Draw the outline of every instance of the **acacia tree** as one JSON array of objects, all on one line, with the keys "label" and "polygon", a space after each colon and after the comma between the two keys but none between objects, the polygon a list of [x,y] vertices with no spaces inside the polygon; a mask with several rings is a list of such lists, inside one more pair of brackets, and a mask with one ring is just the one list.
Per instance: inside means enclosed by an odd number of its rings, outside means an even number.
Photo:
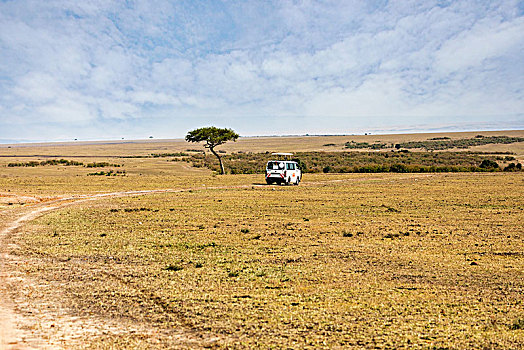
[{"label": "acacia tree", "polygon": [[224,128],[210,127],[205,127],[189,131],[185,138],[186,141],[191,142],[199,142],[204,141],[207,143],[203,146],[209,149],[218,159],[220,164],[221,174],[225,174],[225,172],[221,157],[219,155],[214,149],[214,148],[227,142],[228,141],[235,141],[240,136],[231,129]]}]

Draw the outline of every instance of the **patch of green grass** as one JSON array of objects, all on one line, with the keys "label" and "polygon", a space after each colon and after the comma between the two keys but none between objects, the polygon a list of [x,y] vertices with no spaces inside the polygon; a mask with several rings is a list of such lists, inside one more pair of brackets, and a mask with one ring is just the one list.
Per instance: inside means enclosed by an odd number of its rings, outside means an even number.
[{"label": "patch of green grass", "polygon": [[169,271],[179,271],[183,270],[183,267],[182,267],[178,265],[174,265],[170,264],[171,265],[167,265],[164,269],[164,270]]},{"label": "patch of green grass", "polygon": [[524,329],[524,319],[518,319],[512,324],[511,324],[509,328],[512,330],[519,330]]}]

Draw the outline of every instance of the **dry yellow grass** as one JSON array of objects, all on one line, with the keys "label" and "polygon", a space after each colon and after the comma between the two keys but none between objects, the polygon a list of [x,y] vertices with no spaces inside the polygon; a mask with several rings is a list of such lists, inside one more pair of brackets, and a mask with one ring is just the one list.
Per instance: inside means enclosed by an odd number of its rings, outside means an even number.
[{"label": "dry yellow grass", "polygon": [[[158,348],[184,346],[304,348],[368,347],[391,348],[516,348],[524,346],[524,329],[511,329],[523,315],[524,246],[521,225],[524,207],[524,178],[520,174],[384,175],[315,176],[300,187],[253,187],[199,190],[100,201],[59,210],[35,221],[17,241],[22,247],[16,252],[29,262],[24,269],[25,274],[47,288],[34,301],[51,300],[73,315],[103,319],[122,319],[133,331],[120,330],[78,340],[84,346]],[[222,185],[248,184],[258,182],[255,176],[221,176]]]}]

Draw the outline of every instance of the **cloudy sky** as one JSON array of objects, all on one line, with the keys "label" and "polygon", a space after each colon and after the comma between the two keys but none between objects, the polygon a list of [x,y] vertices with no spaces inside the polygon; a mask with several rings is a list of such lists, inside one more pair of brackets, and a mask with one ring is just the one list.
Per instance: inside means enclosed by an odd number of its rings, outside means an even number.
[{"label": "cloudy sky", "polygon": [[42,140],[158,138],[183,137],[189,129],[207,125],[233,128],[242,135],[305,134],[339,134],[447,130],[524,129],[524,1],[444,1],[379,0],[227,1],[142,0],[130,1],[0,0],[0,140]]}]

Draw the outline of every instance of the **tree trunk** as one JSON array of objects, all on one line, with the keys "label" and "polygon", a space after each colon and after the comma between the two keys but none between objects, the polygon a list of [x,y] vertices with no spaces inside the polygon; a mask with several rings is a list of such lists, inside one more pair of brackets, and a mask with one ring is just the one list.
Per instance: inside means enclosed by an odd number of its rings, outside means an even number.
[{"label": "tree trunk", "polygon": [[211,146],[210,148],[209,148],[212,153],[218,158],[220,166],[222,176],[224,173],[225,175],[225,172],[223,164],[221,158],[218,154],[218,152],[217,154]]}]

